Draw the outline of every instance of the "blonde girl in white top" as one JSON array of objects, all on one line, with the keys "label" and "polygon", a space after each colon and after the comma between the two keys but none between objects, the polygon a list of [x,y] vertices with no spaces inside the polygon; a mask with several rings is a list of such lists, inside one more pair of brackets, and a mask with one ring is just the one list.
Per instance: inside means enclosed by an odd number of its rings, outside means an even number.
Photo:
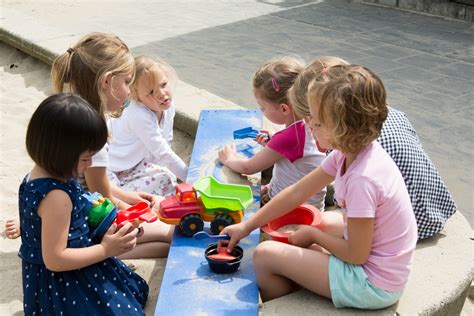
[{"label": "blonde girl in white top", "polygon": [[131,100],[129,104],[123,111],[121,116],[110,121],[110,129],[112,133],[112,139],[109,143],[109,150],[108,175],[112,182],[126,190],[143,191],[162,196],[173,194],[177,178],[185,182],[187,173],[187,166],[179,156],[172,150],[170,145],[173,137],[173,126],[175,111],[172,101],[173,95],[173,83],[176,78],[174,70],[163,61],[145,56],[135,57],[136,71],[136,78],[131,87]]}]

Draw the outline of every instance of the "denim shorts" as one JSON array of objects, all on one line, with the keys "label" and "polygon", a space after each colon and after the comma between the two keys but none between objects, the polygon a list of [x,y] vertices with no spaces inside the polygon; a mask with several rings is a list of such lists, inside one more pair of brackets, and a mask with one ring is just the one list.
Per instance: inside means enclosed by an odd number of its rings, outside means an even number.
[{"label": "denim shorts", "polygon": [[374,286],[369,282],[366,274],[361,265],[349,264],[332,255],[329,262],[329,281],[331,294],[333,303],[336,308],[342,308],[346,307],[364,309],[379,309],[387,307],[397,302],[401,296],[402,292],[392,292],[381,289]]}]

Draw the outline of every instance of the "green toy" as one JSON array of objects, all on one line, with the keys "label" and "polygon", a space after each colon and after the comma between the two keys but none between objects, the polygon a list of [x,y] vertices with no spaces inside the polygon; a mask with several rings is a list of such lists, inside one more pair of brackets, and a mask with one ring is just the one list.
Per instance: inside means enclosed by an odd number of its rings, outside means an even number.
[{"label": "green toy", "polygon": [[88,222],[89,226],[93,229],[99,226],[99,225],[102,221],[115,207],[112,202],[108,199],[101,197],[97,200],[93,200],[92,206],[89,212]]}]

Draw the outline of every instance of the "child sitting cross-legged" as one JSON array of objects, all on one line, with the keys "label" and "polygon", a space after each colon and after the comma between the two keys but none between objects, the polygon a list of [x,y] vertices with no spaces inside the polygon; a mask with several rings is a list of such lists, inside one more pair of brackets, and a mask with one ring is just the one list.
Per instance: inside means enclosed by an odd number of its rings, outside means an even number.
[{"label": "child sitting cross-legged", "polygon": [[187,173],[187,166],[179,156],[174,152],[170,146],[173,136],[173,126],[175,111],[173,104],[173,84],[176,79],[175,71],[168,64],[163,61],[145,56],[135,57],[136,72],[135,79],[131,86],[131,101],[119,117],[110,120],[112,139],[109,144],[108,176],[113,183],[127,191],[143,191],[162,196],[173,194],[177,178],[185,182]]}]

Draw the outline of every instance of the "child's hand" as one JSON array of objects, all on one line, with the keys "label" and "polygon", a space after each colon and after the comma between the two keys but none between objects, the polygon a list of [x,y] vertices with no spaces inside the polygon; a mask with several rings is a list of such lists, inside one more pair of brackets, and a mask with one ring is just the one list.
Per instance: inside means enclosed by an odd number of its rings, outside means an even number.
[{"label": "child's hand", "polygon": [[317,228],[311,226],[305,225],[301,225],[299,228],[288,236],[288,240],[290,244],[304,248],[308,248],[309,247],[313,244],[315,243],[315,239],[313,235],[314,232]]},{"label": "child's hand", "polygon": [[144,230],[142,226],[140,226],[140,221],[137,219],[132,220],[134,221],[129,222],[131,225],[131,229],[130,227],[129,232],[131,232],[135,229],[138,229],[138,232],[136,236],[137,238],[141,237],[144,233]]},{"label": "child's hand", "polygon": [[218,157],[220,162],[225,165],[228,160],[237,155],[236,152],[236,148],[234,144],[232,143],[227,145],[226,145],[219,150],[218,153]]},{"label": "child's hand", "polygon": [[155,203],[155,199],[154,195],[144,192],[127,192],[127,202],[133,205],[137,204],[141,202],[145,202],[149,204],[150,208],[154,208],[153,207]]},{"label": "child's hand", "polygon": [[233,248],[237,245],[242,238],[244,238],[249,235],[251,231],[246,227],[245,222],[241,222],[241,223],[228,226],[227,226],[221,231],[220,235],[224,234],[228,234],[231,238],[228,242],[227,249],[229,253],[232,252]]},{"label": "child's hand", "polygon": [[149,207],[151,208],[155,205],[156,199],[155,201],[155,196],[151,194],[144,192],[138,192],[139,197],[144,201],[149,203]]},{"label": "child's hand", "polygon": [[106,233],[103,238],[101,244],[104,247],[107,257],[117,256],[124,253],[129,251],[135,247],[137,239],[138,230],[137,228],[133,228],[131,224],[128,222],[121,227],[117,229],[117,224],[113,223]]},{"label": "child's hand", "polygon": [[271,137],[271,135],[269,131],[265,130],[260,130],[255,139],[254,139],[256,142],[262,146],[266,146]]}]

